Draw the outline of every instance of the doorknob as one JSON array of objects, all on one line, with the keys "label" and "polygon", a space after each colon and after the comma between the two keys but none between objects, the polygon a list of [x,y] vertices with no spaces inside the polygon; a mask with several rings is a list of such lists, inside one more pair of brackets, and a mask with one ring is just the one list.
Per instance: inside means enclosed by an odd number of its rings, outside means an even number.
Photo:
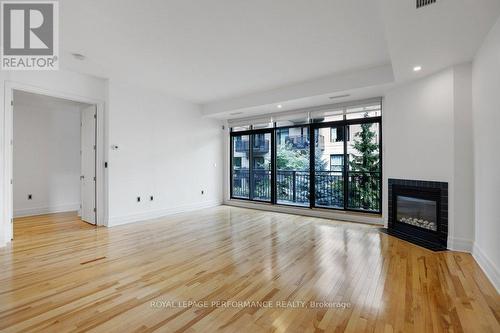
[{"label": "doorknob", "polygon": [[81,175],[80,178],[82,180],[86,177],[83,175]]}]

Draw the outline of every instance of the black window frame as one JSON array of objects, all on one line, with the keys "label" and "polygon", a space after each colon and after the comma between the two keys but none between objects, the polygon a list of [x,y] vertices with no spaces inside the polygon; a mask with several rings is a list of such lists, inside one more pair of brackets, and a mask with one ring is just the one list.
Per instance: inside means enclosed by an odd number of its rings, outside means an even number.
[{"label": "black window frame", "polygon": [[[230,132],[230,195],[230,200],[242,200],[281,206],[288,207],[293,207],[315,209],[345,211],[379,215],[382,214],[382,196],[383,174],[383,157],[382,144],[383,140],[382,129],[382,115],[373,117],[349,119],[344,115],[343,120],[339,120],[328,122],[315,122],[311,121],[307,124],[303,124],[288,126],[277,127],[275,122],[273,127],[253,130],[251,125],[250,130],[242,131]],[[378,210],[370,211],[359,209],[349,208],[349,172],[349,159],[347,146],[349,139],[346,135],[350,135],[349,126],[354,125],[363,124],[368,123],[378,124],[378,139],[380,167],[379,178]],[[276,193],[276,170],[277,130],[296,128],[307,128],[309,132],[309,150],[310,148],[309,179],[310,186],[309,195],[309,206],[278,203]],[[317,129],[327,127],[342,127],[344,130],[344,161],[342,174],[344,178],[344,208],[333,207],[316,206],[315,201],[315,154],[316,140],[314,132]],[[254,134],[271,133],[271,179],[270,183],[271,189],[271,201],[266,201],[256,200],[252,199],[252,187],[249,188],[249,198],[245,198],[233,197],[233,155],[234,151],[233,142],[233,136],[249,135],[250,144],[249,160],[249,177],[252,177],[253,162],[252,151]]]},{"label": "black window frame", "polygon": [[[305,137],[309,139],[309,153],[312,146],[313,148],[315,143],[311,140],[310,124],[297,124],[299,125],[294,125],[277,127],[273,127],[273,137],[277,137],[277,130],[284,130],[282,129],[288,130],[288,137],[290,137],[290,129],[295,128],[301,128],[301,137]],[[278,203],[277,192],[276,193],[277,188],[273,188],[272,191],[275,195],[274,196],[275,200],[271,202],[274,205],[289,207],[308,208],[312,208],[311,203],[311,197],[309,197],[309,206],[287,203]],[[276,144],[271,148],[274,152],[274,162],[273,167],[274,175],[273,173],[274,181],[274,187],[277,182],[276,176],[277,177],[276,159],[277,147],[277,139],[275,139]],[[309,166],[309,175],[311,168],[311,161],[315,161],[310,159]],[[304,132],[303,128],[306,128],[306,132]]]},{"label": "black window frame", "polygon": [[[253,130],[253,129],[242,131],[230,132],[230,198],[236,200],[241,200],[262,203],[274,203],[274,197],[275,188],[274,181],[275,163],[274,134],[274,127],[272,128],[265,128]],[[270,192],[271,196],[269,201],[253,199],[253,183],[252,179],[254,166],[253,151],[255,140],[255,134],[261,134],[264,136],[269,132],[271,139],[270,145],[271,159],[271,175],[270,184],[271,188]],[[233,137],[244,136],[249,135],[249,151],[248,155],[249,163],[249,194],[248,198],[234,197],[233,194],[233,174],[234,170],[233,166],[234,148],[234,142]]]}]

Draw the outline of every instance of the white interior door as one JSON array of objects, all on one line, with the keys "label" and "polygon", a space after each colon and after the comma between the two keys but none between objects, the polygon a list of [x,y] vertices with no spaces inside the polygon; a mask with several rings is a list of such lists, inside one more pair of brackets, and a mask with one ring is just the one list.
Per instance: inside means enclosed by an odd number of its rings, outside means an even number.
[{"label": "white interior door", "polygon": [[93,224],[96,224],[96,145],[96,106],[89,106],[81,110],[81,193],[81,219],[86,222]]}]

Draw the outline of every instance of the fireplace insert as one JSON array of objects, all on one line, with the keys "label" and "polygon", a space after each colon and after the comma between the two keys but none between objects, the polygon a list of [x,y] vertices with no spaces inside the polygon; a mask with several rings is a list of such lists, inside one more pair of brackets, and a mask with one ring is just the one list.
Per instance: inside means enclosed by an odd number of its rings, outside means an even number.
[{"label": "fireplace insert", "polygon": [[437,182],[413,180],[389,179],[389,190],[388,194],[389,212],[388,228],[386,232],[394,236],[435,251],[446,250],[447,246],[448,222],[448,184],[444,182]]}]

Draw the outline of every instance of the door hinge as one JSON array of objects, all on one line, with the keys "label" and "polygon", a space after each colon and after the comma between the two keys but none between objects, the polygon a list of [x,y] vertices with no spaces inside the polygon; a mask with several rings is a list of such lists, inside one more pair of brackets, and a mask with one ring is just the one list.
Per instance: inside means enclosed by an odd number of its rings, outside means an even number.
[{"label": "door hinge", "polygon": [[14,101],[12,99],[11,101],[11,106],[15,105],[14,104]]},{"label": "door hinge", "polygon": [[95,146],[94,144],[93,149],[96,150],[96,145]]},{"label": "door hinge", "polygon": [[93,211],[96,212],[96,208],[94,208]]},{"label": "door hinge", "polygon": [[97,119],[97,115],[95,113],[94,115],[94,119]]},{"label": "door hinge", "polygon": [[13,184],[13,179],[11,179],[10,182],[10,184]]},{"label": "door hinge", "polygon": [[93,177],[93,180],[96,181],[96,177]]}]

